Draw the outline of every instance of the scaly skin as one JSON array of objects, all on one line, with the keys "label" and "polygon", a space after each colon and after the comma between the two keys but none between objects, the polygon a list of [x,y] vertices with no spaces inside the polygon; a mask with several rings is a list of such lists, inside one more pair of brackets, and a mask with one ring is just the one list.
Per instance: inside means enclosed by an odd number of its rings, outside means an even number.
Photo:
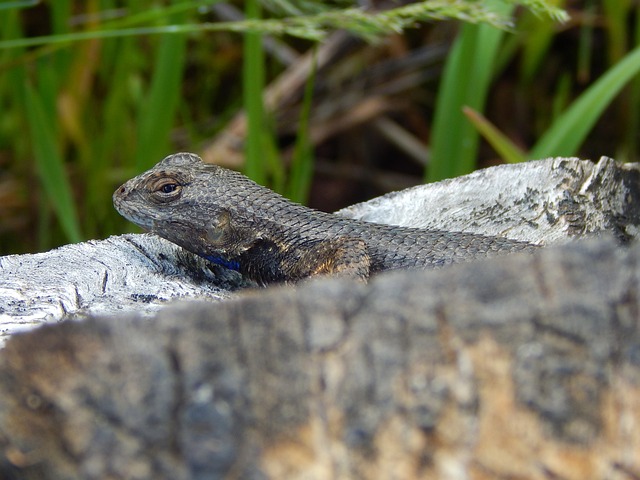
[{"label": "scaly skin", "polygon": [[310,276],[325,274],[354,276],[365,280],[372,274],[385,270],[405,268],[432,268],[499,254],[537,249],[535,245],[503,238],[460,232],[452,232],[399,227],[359,221],[317,211],[292,202],[236,172],[205,163],[195,154],[179,153],[167,157],[151,169],[125,183],[113,195],[114,204],[119,213],[134,223],[212,262],[237,270],[262,285],[277,282],[294,282]]}]

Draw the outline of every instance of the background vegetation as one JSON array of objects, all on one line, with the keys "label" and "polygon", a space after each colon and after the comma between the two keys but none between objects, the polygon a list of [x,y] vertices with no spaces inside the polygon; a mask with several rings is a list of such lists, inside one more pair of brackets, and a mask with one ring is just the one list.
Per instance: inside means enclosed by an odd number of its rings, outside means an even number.
[{"label": "background vegetation", "polygon": [[262,2],[91,0],[14,0],[0,5],[0,254],[44,250],[60,244],[122,232],[132,228],[111,206],[111,194],[120,183],[171,153],[188,149],[208,160],[239,170],[297,200],[328,211],[392,190],[471,172],[475,168],[548,156],[575,155],[596,160],[603,154],[621,161],[637,161],[640,106],[640,51],[639,6],[635,0],[491,0],[482,2],[438,0],[422,2],[266,0]]}]

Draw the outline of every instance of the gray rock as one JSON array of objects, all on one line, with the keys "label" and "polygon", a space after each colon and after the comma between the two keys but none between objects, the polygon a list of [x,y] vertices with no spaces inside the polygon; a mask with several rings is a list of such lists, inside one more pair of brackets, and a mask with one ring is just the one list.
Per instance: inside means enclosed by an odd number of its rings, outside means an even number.
[{"label": "gray rock", "polygon": [[338,213],[363,220],[430,229],[442,228],[453,231],[470,231],[487,235],[507,236],[514,239],[547,244],[567,239],[606,231],[626,240],[638,237],[640,194],[640,175],[638,164],[620,164],[609,158],[603,157],[596,163],[575,158],[555,158],[523,164],[503,165],[480,170],[466,176],[392,193],[342,210]]},{"label": "gray rock", "polygon": [[219,300],[230,296],[230,291],[243,283],[234,272],[217,270],[215,275],[205,261],[184,251],[179,247],[154,235],[141,235],[129,234],[101,240],[68,245],[43,253],[0,257],[0,321],[3,337],[46,322],[55,322],[68,317],[81,317],[90,314],[106,314],[135,311],[151,314],[170,301],[181,298],[205,298]]},{"label": "gray rock", "polygon": [[192,302],[161,310],[152,320],[126,317],[64,322],[14,336],[0,353],[0,477],[27,479],[154,479],[267,478],[282,479],[371,478],[554,478],[581,479],[636,478],[640,470],[640,379],[639,286],[640,244],[625,250],[610,239],[541,249],[533,255],[519,254],[432,271],[392,272],[380,275],[367,285],[340,279],[322,278],[302,285],[254,291],[218,304]]}]

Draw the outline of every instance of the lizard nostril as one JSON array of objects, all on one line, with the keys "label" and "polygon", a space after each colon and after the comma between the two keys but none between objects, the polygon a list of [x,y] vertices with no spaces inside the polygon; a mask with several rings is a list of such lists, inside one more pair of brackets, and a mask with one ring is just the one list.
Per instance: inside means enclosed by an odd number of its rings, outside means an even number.
[{"label": "lizard nostril", "polygon": [[122,186],[118,189],[118,194],[123,195],[126,193],[126,189],[124,185]]}]

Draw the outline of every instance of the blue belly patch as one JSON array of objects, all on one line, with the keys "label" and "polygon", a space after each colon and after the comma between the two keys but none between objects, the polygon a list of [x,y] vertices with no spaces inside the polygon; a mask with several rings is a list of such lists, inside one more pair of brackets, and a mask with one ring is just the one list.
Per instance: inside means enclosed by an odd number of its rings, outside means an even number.
[{"label": "blue belly patch", "polygon": [[239,271],[240,269],[240,262],[227,260],[222,257],[218,256],[212,256],[202,255],[202,257],[209,261],[213,263],[227,268],[232,270]]}]

